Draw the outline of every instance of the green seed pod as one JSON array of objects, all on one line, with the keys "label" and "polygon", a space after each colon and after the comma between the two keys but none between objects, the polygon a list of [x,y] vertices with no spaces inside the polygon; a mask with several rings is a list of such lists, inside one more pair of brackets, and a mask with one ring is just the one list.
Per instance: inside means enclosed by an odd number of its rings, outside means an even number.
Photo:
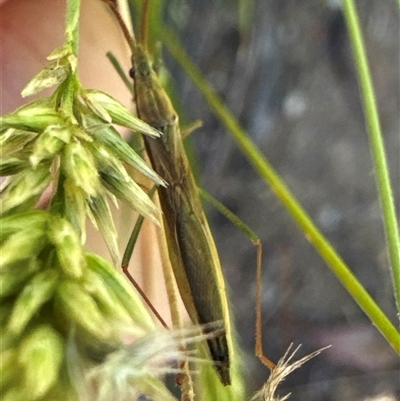
[{"label": "green seed pod", "polygon": [[57,125],[59,126],[50,125],[41,133],[35,141],[33,148],[32,153],[29,158],[32,166],[35,167],[43,160],[47,159],[51,159],[61,151],[66,144],[70,142],[71,136],[71,129],[64,125]]},{"label": "green seed pod", "polygon": [[24,145],[28,143],[38,135],[36,132],[24,131],[10,128],[3,132],[0,136],[0,147],[2,151],[2,157],[6,157],[14,153],[24,147]]},{"label": "green seed pod", "polygon": [[37,313],[41,306],[51,298],[54,292],[59,275],[59,271],[47,269],[37,274],[27,283],[15,302],[7,328],[16,335],[21,334],[33,316]]},{"label": "green seed pod", "polygon": [[107,122],[111,122],[131,129],[136,132],[156,137],[160,137],[160,132],[132,114],[126,107],[109,95],[103,92],[95,90],[86,90],[83,96],[83,98],[88,106],[97,115]]},{"label": "green seed pod", "polygon": [[116,231],[113,218],[107,201],[105,196],[93,196],[88,199],[88,204],[90,208],[91,213],[91,217],[94,219],[94,223],[98,228],[104,238],[110,252],[112,260],[115,265],[119,265],[121,260],[119,252],[117,239],[118,239],[117,231]]},{"label": "green seed pod", "polygon": [[1,218],[0,219],[1,228],[0,233],[0,242],[3,243],[10,235],[28,228],[35,228],[45,230],[48,217],[50,213],[43,211],[39,210],[36,210],[23,213],[14,214]]},{"label": "green seed pod", "polygon": [[0,353],[5,351],[11,349],[17,345],[17,341],[16,337],[5,328],[0,331]]},{"label": "green seed pod", "polygon": [[26,152],[20,152],[11,156],[2,158],[0,162],[0,176],[7,176],[14,175],[24,170],[29,167],[29,163],[26,157],[24,157]]},{"label": "green seed pod", "polygon": [[39,199],[43,192],[48,186],[51,180],[49,165],[40,165],[35,169],[22,172],[13,177],[9,184],[3,192],[2,203],[2,213],[6,213],[11,209],[21,205],[27,202],[31,202],[35,203]]},{"label": "green seed pod", "polygon": [[25,373],[24,383],[31,400],[37,400],[45,395],[53,385],[57,382],[60,368],[64,357],[64,339],[48,325],[41,325],[33,330],[22,342],[19,348],[19,362],[23,365]]},{"label": "green seed pod", "polygon": [[17,358],[18,354],[16,349],[8,349],[0,353],[0,394],[3,394],[4,390],[5,389],[16,382],[20,376],[21,372],[21,365],[18,363]]},{"label": "green seed pod", "polygon": [[14,294],[20,290],[24,284],[33,274],[39,270],[39,263],[36,258],[33,257],[32,259],[19,261],[14,264],[9,264],[6,270],[0,274],[0,297],[4,298]]},{"label": "green seed pod", "polygon": [[84,273],[83,282],[84,287],[88,293],[92,296],[105,316],[111,321],[115,322],[115,325],[125,326],[132,325],[132,319],[131,317],[116,295],[105,281],[104,278],[92,269],[85,269]]},{"label": "green seed pod", "polygon": [[110,175],[102,175],[102,182],[105,187],[118,198],[127,202],[130,206],[138,211],[143,216],[152,220],[155,224],[159,225],[158,217],[160,212],[148,196],[135,181],[130,178],[129,181],[124,181],[122,177],[118,179]]},{"label": "green seed pod", "polygon": [[63,124],[64,120],[62,116],[56,111],[55,106],[52,100],[48,98],[44,99],[41,99],[28,103],[15,111],[3,117],[0,117],[0,126],[4,128],[13,128],[27,131],[40,132],[50,125],[56,125]]},{"label": "green seed pod", "polygon": [[109,323],[100,311],[98,306],[91,295],[86,292],[82,285],[70,280],[65,280],[58,285],[57,292],[57,300],[62,311],[71,322],[75,322],[81,327],[89,333],[93,335],[100,340],[105,340],[110,339],[112,331]]},{"label": "green seed pod", "polygon": [[90,125],[87,129],[95,139],[121,160],[151,179],[156,184],[165,186],[165,181],[154,172],[147,164],[128,144],[114,127],[103,123],[97,119],[91,118],[89,121]]},{"label": "green seed pod", "polygon": [[[98,401],[93,399],[87,398],[78,398],[76,389],[70,377],[70,366],[68,366],[68,372],[65,368],[60,371],[57,381],[52,387],[40,401],[84,401],[88,400]],[[80,373],[84,374],[87,373],[83,371]]]},{"label": "green seed pod", "polygon": [[94,160],[91,154],[82,146],[80,142],[71,142],[65,146],[61,161],[61,166],[64,171],[66,176],[78,187],[82,188],[88,196],[93,196],[98,192],[100,185],[97,168],[96,168]]},{"label": "green seed pod", "polygon": [[61,84],[68,76],[71,70],[70,65],[65,62],[58,60],[48,64],[46,67],[39,71],[23,89],[21,93],[22,97],[25,97],[33,95],[45,89]]},{"label": "green seed pod", "polygon": [[[47,60],[58,60],[64,58],[68,58],[71,65],[75,65],[77,63],[76,58],[74,55],[74,50],[72,49],[71,42],[67,41],[67,42],[58,47],[52,51],[52,52],[48,57],[47,55]],[[75,71],[76,66],[75,68],[72,68],[72,71]]]},{"label": "green seed pod", "polygon": [[115,155],[115,154],[101,144],[95,142],[90,145],[90,149],[93,156],[95,160],[97,168],[102,175],[111,175],[120,180],[127,181],[129,180],[129,176],[125,168]]},{"label": "green seed pod", "polygon": [[38,255],[48,242],[44,231],[40,228],[27,228],[27,229],[17,232],[9,237],[0,247],[0,272],[4,272],[12,265],[22,260],[30,259]]},{"label": "green seed pod", "polygon": [[80,239],[80,243],[83,245],[86,240],[86,221],[87,211],[86,194],[81,188],[76,186],[73,181],[68,178],[65,179],[63,187],[64,191],[64,196],[65,218],[70,222],[74,229],[78,234]]},{"label": "green seed pod", "polygon": [[[0,327],[4,327],[9,318],[11,314],[14,303],[14,299],[10,299],[6,301],[2,299],[0,303]],[[0,282],[0,289],[1,287],[1,280]]]},{"label": "green seed pod", "polygon": [[76,278],[81,277],[83,269],[85,265],[85,261],[82,248],[79,237],[72,226],[67,220],[57,216],[51,216],[49,220],[47,234],[50,242],[55,246],[59,263],[64,272],[71,277]]},{"label": "green seed pod", "polygon": [[2,395],[2,401],[33,401],[33,399],[28,393],[27,389],[23,386],[21,384],[17,387],[13,387],[11,388],[3,394]]},{"label": "green seed pod", "polygon": [[137,326],[147,332],[154,330],[155,324],[141,297],[124,276],[106,261],[95,254],[87,254],[86,257],[88,268],[93,271],[102,278],[108,289],[114,293],[131,317]]}]

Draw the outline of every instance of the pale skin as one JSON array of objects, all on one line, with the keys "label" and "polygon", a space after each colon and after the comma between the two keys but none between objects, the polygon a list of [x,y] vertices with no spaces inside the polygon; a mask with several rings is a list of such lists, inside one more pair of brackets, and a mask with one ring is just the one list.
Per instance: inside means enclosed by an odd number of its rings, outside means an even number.
[{"label": "pale skin", "polygon": [[[2,115],[12,111],[26,102],[33,100],[33,98],[23,99],[20,94],[23,87],[47,62],[46,57],[57,47],[63,43],[65,20],[65,0],[0,0],[0,33],[2,40],[0,48],[0,86],[1,90],[0,109]],[[112,17],[101,2],[97,0],[82,0],[79,67],[79,75],[84,87],[99,89],[110,94],[128,107],[132,105],[131,96],[105,56],[106,52],[112,50],[126,69],[130,67],[129,50]],[[157,275],[152,275],[160,266],[158,250],[156,244],[154,227],[150,224],[145,223],[131,262],[135,269],[133,273],[144,290],[160,312],[168,320],[169,314],[161,272]],[[100,235],[95,229],[88,227],[87,247],[109,259],[108,252]],[[141,272],[141,266],[154,265],[154,269],[146,269]],[[38,96],[49,96],[51,89],[42,93]],[[117,222],[126,219],[126,214],[123,218],[116,216]],[[125,243],[127,238],[122,236],[121,243]],[[103,35],[106,28],[108,35]],[[133,225],[134,217],[130,216]],[[154,277],[161,277],[155,281]]]}]

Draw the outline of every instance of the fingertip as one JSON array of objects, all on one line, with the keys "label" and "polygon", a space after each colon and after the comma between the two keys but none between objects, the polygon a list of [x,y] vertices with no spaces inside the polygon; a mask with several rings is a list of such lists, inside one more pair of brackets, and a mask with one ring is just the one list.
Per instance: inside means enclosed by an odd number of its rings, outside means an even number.
[{"label": "fingertip", "polygon": [[[1,33],[2,37],[0,83],[2,90],[0,109],[2,114],[10,112],[27,101],[19,95],[27,82],[41,69],[47,64],[46,57],[56,48],[62,45],[64,40],[65,18],[65,0],[13,0],[1,5]],[[98,0],[86,0],[82,3],[80,29],[79,75],[84,87],[103,90],[128,105],[131,95],[119,78],[106,56],[106,51],[112,51],[127,69],[129,65],[129,52],[118,29],[104,3]],[[47,96],[53,92],[54,88],[39,94],[40,97]]]}]

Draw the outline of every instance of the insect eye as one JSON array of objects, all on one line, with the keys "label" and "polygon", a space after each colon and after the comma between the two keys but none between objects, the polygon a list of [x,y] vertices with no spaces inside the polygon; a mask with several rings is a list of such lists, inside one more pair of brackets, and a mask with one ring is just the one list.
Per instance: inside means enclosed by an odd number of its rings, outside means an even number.
[{"label": "insect eye", "polygon": [[141,76],[146,77],[150,76],[151,74],[151,70],[149,69],[143,69],[141,72]]},{"label": "insect eye", "polygon": [[132,67],[129,71],[129,75],[133,80],[135,77],[135,72],[136,74],[135,68]]}]

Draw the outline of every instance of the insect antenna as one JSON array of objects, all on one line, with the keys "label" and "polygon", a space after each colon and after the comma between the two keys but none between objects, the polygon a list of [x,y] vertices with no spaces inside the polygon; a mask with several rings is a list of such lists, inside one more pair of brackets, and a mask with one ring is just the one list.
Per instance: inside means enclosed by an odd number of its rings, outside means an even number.
[{"label": "insect antenna", "polygon": [[148,31],[148,22],[149,8],[150,0],[144,0],[143,5],[142,11],[141,30],[141,42],[145,49],[147,49]]},{"label": "insect antenna", "polygon": [[131,34],[118,10],[117,6],[113,0],[101,0],[104,2],[108,5],[110,9],[113,13],[117,20],[117,21],[121,28],[124,36],[132,51],[134,51],[136,47],[136,41],[135,36],[133,31],[132,34]]}]

